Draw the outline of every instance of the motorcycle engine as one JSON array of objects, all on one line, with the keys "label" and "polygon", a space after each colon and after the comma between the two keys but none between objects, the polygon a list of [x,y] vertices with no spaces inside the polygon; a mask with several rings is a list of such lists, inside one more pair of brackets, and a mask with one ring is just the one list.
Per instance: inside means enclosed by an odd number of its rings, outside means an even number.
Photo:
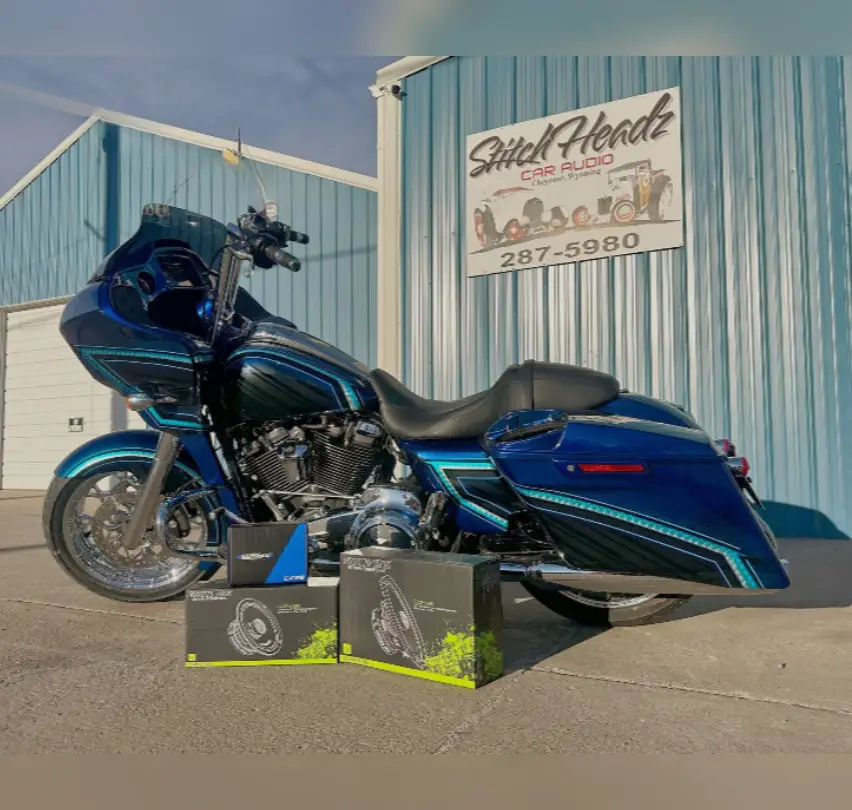
[{"label": "motorcycle engine", "polygon": [[268,427],[243,438],[240,448],[241,468],[259,492],[269,492],[263,499],[268,505],[271,498],[281,515],[288,519],[309,520],[347,506],[351,497],[362,491],[370,479],[378,476],[392,459],[385,450],[386,433],[380,423],[371,419],[348,415],[337,419],[326,417],[319,424],[277,425]]}]

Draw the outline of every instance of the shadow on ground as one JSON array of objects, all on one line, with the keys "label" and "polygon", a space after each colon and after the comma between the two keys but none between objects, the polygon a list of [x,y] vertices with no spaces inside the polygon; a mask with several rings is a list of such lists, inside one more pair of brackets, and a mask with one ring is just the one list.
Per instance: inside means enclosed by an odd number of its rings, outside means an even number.
[{"label": "shadow on ground", "polygon": [[788,589],[763,596],[752,597],[734,594],[729,597],[694,597],[683,608],[670,615],[673,621],[690,616],[700,615],[728,608],[772,608],[795,609],[844,608],[852,605],[852,543],[845,540],[779,539],[779,555],[788,561],[787,570],[792,583]]},{"label": "shadow on ground", "polygon": [[540,605],[517,584],[504,584],[503,591],[504,622],[503,639],[505,672],[509,673],[529,668],[561,652],[584,642],[600,634],[606,629],[581,626],[561,617]]},{"label": "shadow on ground", "polygon": [[761,517],[768,523],[778,538],[811,538],[825,540],[850,540],[849,535],[842,530],[825,514],[817,510],[792,504],[774,501],[764,501],[764,509],[761,513]]}]

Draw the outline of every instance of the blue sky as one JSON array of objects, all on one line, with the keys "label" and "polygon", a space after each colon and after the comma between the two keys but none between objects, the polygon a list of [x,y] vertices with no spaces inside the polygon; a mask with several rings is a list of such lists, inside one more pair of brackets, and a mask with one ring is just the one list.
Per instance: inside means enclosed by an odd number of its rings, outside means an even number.
[{"label": "blue sky", "polygon": [[[48,58],[0,56],[0,80],[5,84],[227,138],[235,137],[239,126],[245,143],[371,175],[376,171],[376,125],[375,102],[368,89],[378,68],[391,61],[392,57],[278,57],[274,62],[237,65],[210,57],[153,60],[142,57],[92,57],[60,56]],[[0,194],[10,187],[85,119],[0,90]]]},{"label": "blue sky", "polygon": [[[229,0],[146,0],[145,4],[123,0],[28,0],[11,11],[5,0],[0,0],[0,84],[46,94],[219,136],[235,137],[238,126],[246,143],[372,175],[376,174],[376,105],[367,87],[375,81],[376,70],[397,57],[367,56],[366,33],[382,10],[383,0],[256,0],[243,4]],[[0,195],[85,120],[0,88]]]}]

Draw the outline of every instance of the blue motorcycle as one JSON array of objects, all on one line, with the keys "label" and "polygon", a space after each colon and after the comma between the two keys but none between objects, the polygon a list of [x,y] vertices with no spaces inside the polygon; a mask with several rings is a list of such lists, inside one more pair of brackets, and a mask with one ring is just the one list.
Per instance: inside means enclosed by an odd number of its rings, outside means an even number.
[{"label": "blue motorcycle", "polygon": [[372,545],[497,556],[505,579],[519,581],[541,604],[574,621],[598,625],[636,625],[659,619],[695,594],[764,594],[790,585],[771,530],[759,517],[747,463],[728,441],[712,441],[684,408],[626,391],[608,374],[573,366],[531,361],[509,367],[489,390],[452,402],[422,399],[385,371],[371,370],[342,352],[268,312],[239,285],[240,267],[301,269],[288,247],[309,239],[278,220],[274,203],[227,224],[170,205],[147,205],[137,232],[107,258],[88,283],[65,307],[60,332],[94,379],[117,391],[153,430],[129,430],[95,438],[72,453],[58,466],[44,504],[44,527],[51,552],[67,572],[91,591],[117,600],[144,602],[171,599],[224,564],[229,525],[288,520],[307,524],[313,573],[334,574],[342,551]]}]

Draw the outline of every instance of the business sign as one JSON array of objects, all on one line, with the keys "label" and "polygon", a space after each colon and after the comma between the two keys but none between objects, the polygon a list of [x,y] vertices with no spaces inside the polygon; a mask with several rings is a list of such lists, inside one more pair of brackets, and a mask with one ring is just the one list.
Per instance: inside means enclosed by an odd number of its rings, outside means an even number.
[{"label": "business sign", "polygon": [[467,184],[467,275],[474,276],[679,247],[684,243],[679,87],[494,129],[467,137]]}]

